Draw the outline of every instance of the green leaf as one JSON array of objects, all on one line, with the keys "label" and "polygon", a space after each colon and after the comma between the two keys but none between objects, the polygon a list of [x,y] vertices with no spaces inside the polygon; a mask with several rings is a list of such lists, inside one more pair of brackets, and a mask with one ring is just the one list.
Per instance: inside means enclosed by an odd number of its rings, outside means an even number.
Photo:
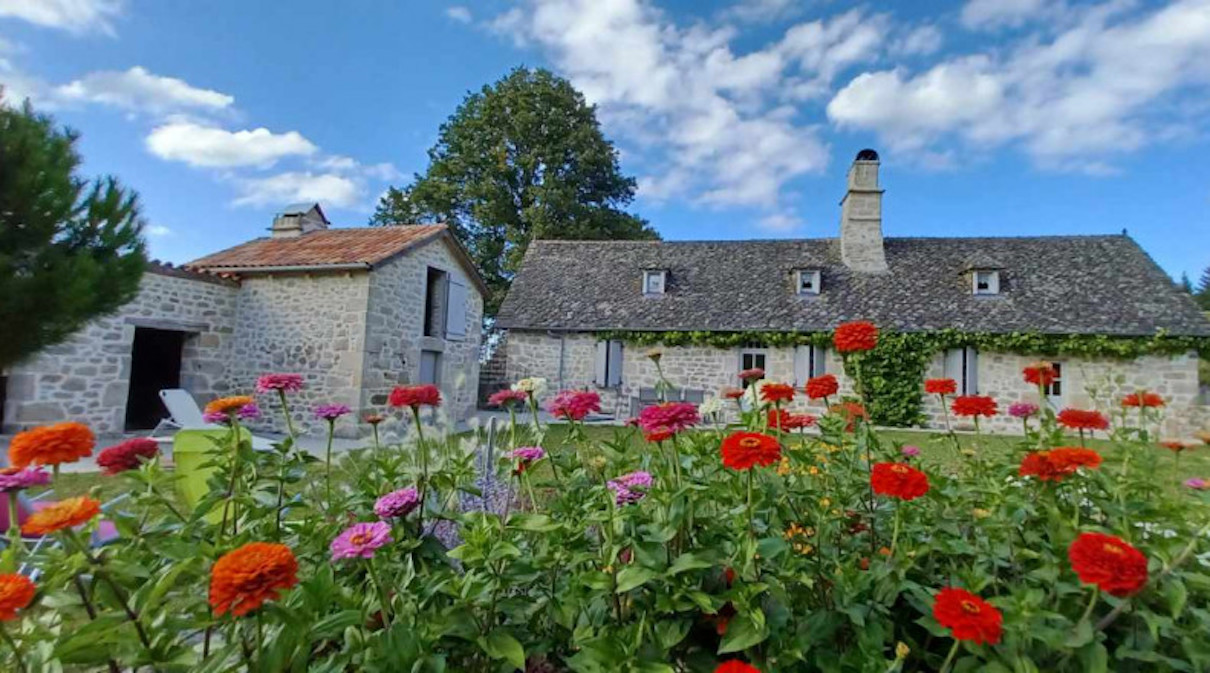
[{"label": "green leaf", "polygon": [[348,627],[363,624],[363,618],[361,612],[357,610],[345,610],[320,620],[311,627],[313,637],[320,638],[331,637]]},{"label": "green leaf", "polygon": [[657,576],[657,572],[641,566],[628,566],[618,573],[617,578],[617,593],[624,593],[639,587]]},{"label": "green leaf", "polygon": [[676,558],[668,569],[666,575],[673,576],[691,570],[711,567],[713,563],[699,558],[694,553],[691,552],[682,554]]},{"label": "green leaf", "polygon": [[1180,579],[1174,578],[1165,584],[1164,595],[1167,601],[1170,612],[1173,618],[1177,618],[1183,610],[1187,600],[1187,590],[1183,582]]},{"label": "green leaf", "polygon": [[[742,651],[761,643],[768,637],[767,627],[757,625],[750,615],[740,615],[731,621],[718,649],[718,654]],[[764,622],[763,615],[759,622]]]},{"label": "green leaf", "polygon": [[525,666],[525,654],[521,643],[503,629],[495,629],[485,638],[480,638],[478,642],[486,654],[494,659],[506,661],[517,669],[523,670]]},{"label": "green leaf", "polygon": [[664,619],[656,623],[655,630],[656,637],[660,647],[666,650],[670,650],[681,642],[687,635],[691,626],[691,620],[678,620]]},{"label": "green leaf", "polygon": [[1103,643],[1092,643],[1080,650],[1078,654],[1081,662],[1081,669],[1086,673],[1108,673],[1109,669],[1109,655],[1107,650]]}]

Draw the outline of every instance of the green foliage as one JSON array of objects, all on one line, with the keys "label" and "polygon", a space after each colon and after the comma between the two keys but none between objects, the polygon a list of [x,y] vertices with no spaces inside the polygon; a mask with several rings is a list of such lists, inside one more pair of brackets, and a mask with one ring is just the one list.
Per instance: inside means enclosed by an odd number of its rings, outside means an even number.
[{"label": "green foliage", "polygon": [[1198,283],[1197,290],[1194,294],[1197,301],[1204,311],[1210,311],[1210,267],[1207,267],[1200,278]]},{"label": "green foliage", "polygon": [[[57,543],[0,558],[7,573],[19,558],[39,568],[38,597],[4,626],[0,670],[319,671],[711,673],[722,659],[740,658],[767,672],[940,671],[955,640],[931,613],[935,592],[950,585],[975,592],[1003,614],[1003,637],[995,644],[959,643],[952,671],[1196,671],[1209,669],[1210,576],[1198,560],[1207,551],[1210,505],[1203,495],[1158,481],[1158,461],[1177,460],[1154,444],[1155,413],[1145,410],[1117,414],[1111,439],[1116,459],[1053,483],[1017,478],[1017,465],[1026,452],[1066,442],[1050,414],[1031,422],[1026,437],[999,440],[934,436],[913,465],[928,474],[928,493],[905,502],[871,491],[871,464],[902,460],[899,444],[864,423],[847,432],[840,417],[821,418],[819,435],[779,434],[782,460],[742,473],[720,465],[719,440],[732,430],[763,431],[767,409],[755,409],[726,426],[717,417],[658,445],[642,442],[637,428],[570,428],[565,433],[525,423],[497,434],[517,443],[493,447],[499,460],[482,474],[475,464],[488,439],[441,438],[423,424],[403,443],[354,450],[336,465],[332,499],[323,494],[322,464],[286,440],[270,451],[254,451],[233,432],[215,438],[210,494],[189,510],[168,496],[174,481],[157,459],[119,477],[130,497],[107,513],[122,537],[105,547],[83,548],[74,534],[56,534]],[[279,541],[298,558],[298,583],[244,617],[212,617],[206,595],[216,559],[249,541]],[[1150,582],[1133,597],[1098,596],[1075,575],[1066,551],[1080,532],[1119,534],[1150,559]],[[350,522],[374,520],[374,502],[386,492],[413,484],[430,490],[423,509],[391,523],[392,540],[367,558],[332,560],[328,545]],[[637,469],[652,473],[654,483],[635,504],[619,504],[606,482]],[[522,471],[506,454],[517,445],[545,445],[548,457]]]},{"label": "green foliage", "polygon": [[[1113,337],[1105,335],[1020,333],[964,333],[954,330],[901,333],[884,331],[880,334],[878,346],[874,351],[854,356],[865,376],[864,398],[873,421],[880,425],[907,427],[921,423],[921,381],[928,364],[934,355],[949,348],[972,347],[985,352],[1007,352],[1041,356],[1072,356],[1088,358],[1129,359],[1156,354],[1176,355],[1195,351],[1210,355],[1210,338],[1177,336],[1161,333],[1146,337]],[[663,332],[609,331],[601,334],[601,338],[623,340],[640,345],[701,346],[732,348],[741,346],[788,347],[807,345],[828,346],[831,342],[831,332],[721,332],[695,331]]]},{"label": "green foliage", "polygon": [[429,168],[405,188],[391,188],[379,203],[370,223],[381,225],[405,223],[442,222],[449,224],[470,252],[490,288],[484,313],[494,316],[531,239],[653,239],[658,237],[644,220],[622,210],[634,199],[635,179],[621,175],[616,148],[601,133],[594,109],[569,82],[543,69],[517,68],[495,83],[467,96],[452,116],[441,126],[437,143],[429,151]]},{"label": "green foliage", "polygon": [[27,102],[20,111],[0,104],[0,324],[6,326],[0,344],[0,370],[43,348],[64,341],[92,318],[112,312],[135,297],[146,262],[140,231],[142,226],[136,194],[123,189],[112,176],[87,182],[76,174],[81,160],[74,148],[77,137],[72,131],[56,129],[50,116],[35,114]]}]

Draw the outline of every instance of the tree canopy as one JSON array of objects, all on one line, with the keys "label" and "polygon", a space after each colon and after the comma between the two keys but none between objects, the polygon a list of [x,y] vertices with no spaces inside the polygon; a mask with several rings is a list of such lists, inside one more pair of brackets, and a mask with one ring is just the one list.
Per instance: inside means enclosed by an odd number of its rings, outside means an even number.
[{"label": "tree canopy", "polygon": [[48,346],[62,342],[93,318],[113,311],[135,297],[146,262],[137,194],[122,188],[116,179],[108,176],[89,181],[76,174],[81,160],[74,147],[78,135],[69,130],[56,128],[51,117],[35,113],[27,101],[19,110],[0,103],[0,325],[4,326],[4,337],[0,341],[0,370]]},{"label": "tree canopy", "polygon": [[1198,284],[1197,290],[1194,295],[1203,310],[1210,311],[1210,267],[1207,267],[1203,272]]},{"label": "tree canopy", "polygon": [[491,317],[496,312],[531,239],[654,239],[659,237],[644,220],[624,210],[635,195],[636,180],[621,173],[617,150],[601,131],[594,109],[569,82],[545,70],[516,69],[500,80],[467,97],[440,129],[438,140],[428,152],[430,166],[405,187],[387,190],[370,221],[379,225],[445,222],[467,247],[490,287],[484,312]]}]

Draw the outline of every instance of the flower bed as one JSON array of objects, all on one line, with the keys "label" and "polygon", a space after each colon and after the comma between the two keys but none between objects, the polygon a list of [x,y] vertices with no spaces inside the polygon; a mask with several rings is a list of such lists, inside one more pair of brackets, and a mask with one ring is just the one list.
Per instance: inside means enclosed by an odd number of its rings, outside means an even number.
[{"label": "flower bed", "polygon": [[[108,546],[91,547],[85,534],[99,519],[93,498],[68,499],[28,520],[26,530],[56,539],[36,552],[19,538],[0,556],[0,665],[6,670],[75,669],[417,671],[1006,671],[1208,670],[1210,551],[1210,474],[1183,474],[1180,462],[1194,444],[1160,440],[1154,434],[1164,401],[1141,390],[1113,410],[1016,409],[1025,434],[1005,453],[980,436],[904,446],[870,427],[860,399],[840,399],[824,380],[808,386],[833,409],[822,418],[785,414],[784,404],[808,392],[756,379],[743,394],[754,407],[732,426],[719,422],[722,398],[698,407],[677,403],[655,405],[607,440],[580,423],[600,405],[594,392],[561,390],[550,410],[568,423],[559,435],[514,414],[488,466],[477,438],[436,437],[426,417],[441,401],[436,388],[408,387],[391,394],[392,410],[412,428],[403,445],[380,444],[376,430],[388,410],[365,419],[376,440],[364,450],[318,462],[285,441],[268,453],[234,441],[242,418],[283,411],[296,387],[280,374],[258,388],[261,397],[216,399],[207,410],[233,430],[216,447],[210,495],[188,509],[171,496],[172,480],[146,446],[112,449],[105,479],[125,480],[131,500],[107,515],[121,536]],[[0,478],[0,489],[15,493],[51,479],[41,468],[92,453],[91,432],[73,424],[14,439],[18,468]],[[992,398],[956,398],[947,383],[927,383],[951,413],[978,419],[1005,412]],[[546,382],[529,378],[493,400],[509,411],[535,407]],[[847,358],[877,344],[878,332],[865,325],[840,332]],[[1111,440],[1120,460],[1105,460],[1082,440]],[[315,413],[332,424],[349,408],[326,404]],[[1178,489],[1160,481],[1160,464],[1189,482]],[[38,570],[35,580],[16,572],[19,562]]]}]

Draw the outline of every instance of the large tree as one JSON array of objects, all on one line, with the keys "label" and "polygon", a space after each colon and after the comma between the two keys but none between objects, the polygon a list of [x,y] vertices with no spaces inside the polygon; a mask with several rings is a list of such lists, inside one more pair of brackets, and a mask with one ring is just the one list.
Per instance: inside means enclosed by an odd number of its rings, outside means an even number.
[{"label": "large tree", "polygon": [[378,225],[447,222],[466,245],[487,282],[491,294],[486,299],[486,314],[494,316],[531,239],[653,239],[659,237],[642,219],[623,210],[634,199],[635,180],[620,173],[617,149],[603,136],[593,108],[569,82],[545,70],[516,69],[497,82],[469,95],[440,129],[437,142],[429,151],[429,167],[406,187],[387,190],[370,222]]},{"label": "large tree", "polygon": [[78,135],[69,130],[58,128],[50,117],[35,113],[27,101],[19,110],[0,103],[0,326],[0,370],[48,346],[64,341],[92,318],[112,312],[135,296],[146,262],[137,197],[111,177],[86,180],[76,173],[81,160],[74,147]]}]

